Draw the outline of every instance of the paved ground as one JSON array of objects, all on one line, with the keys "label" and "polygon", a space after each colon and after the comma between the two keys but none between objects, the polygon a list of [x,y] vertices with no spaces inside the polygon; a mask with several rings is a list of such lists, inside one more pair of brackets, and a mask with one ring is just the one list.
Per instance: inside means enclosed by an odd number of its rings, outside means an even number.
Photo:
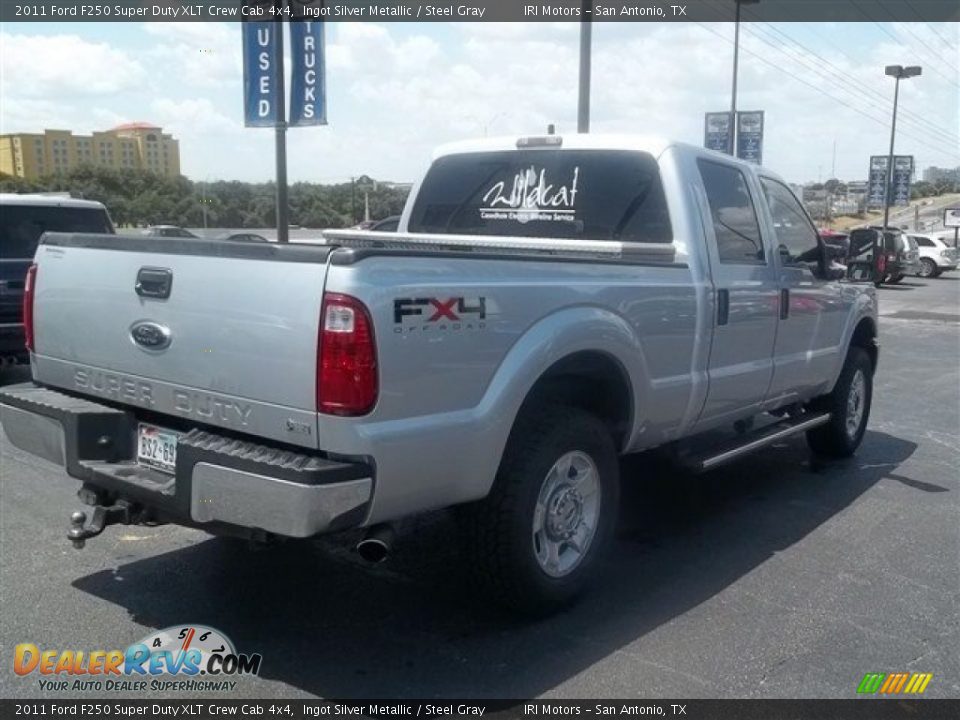
[{"label": "paved ground", "polygon": [[881,290],[883,344],[872,423],[857,458],[825,467],[811,467],[802,439],[787,443],[704,477],[692,478],[638,457],[624,464],[625,504],[618,542],[603,572],[601,587],[575,608],[549,620],[524,625],[483,606],[466,592],[451,546],[450,519],[443,515],[421,522],[421,532],[403,536],[393,561],[372,571],[338,549],[285,547],[249,554],[201,533],[175,527],[111,529],[77,553],[65,541],[68,513],[77,507],[75,482],[2,442],[0,500],[0,696],[40,696],[35,680],[16,677],[11,670],[12,645],[29,641],[47,648],[121,649],[155,629],[188,622],[206,623],[227,632],[242,651],[261,651],[265,660],[260,678],[242,682],[235,697],[372,697],[475,696],[500,697],[851,697],[865,671],[932,671],[929,697],[960,697],[960,284],[960,273]]}]

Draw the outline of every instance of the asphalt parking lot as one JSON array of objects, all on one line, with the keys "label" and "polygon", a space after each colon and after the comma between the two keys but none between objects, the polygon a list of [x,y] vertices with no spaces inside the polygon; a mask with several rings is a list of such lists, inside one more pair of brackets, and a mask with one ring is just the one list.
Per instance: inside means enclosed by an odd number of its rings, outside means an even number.
[{"label": "asphalt parking lot", "polygon": [[[450,516],[439,514],[408,527],[389,563],[370,569],[341,546],[279,546],[252,553],[232,543],[179,527],[111,527],[78,552],[66,540],[69,512],[79,508],[74,480],[0,440],[0,697],[70,697],[39,690],[36,677],[21,678],[12,673],[12,647],[27,641],[46,649],[122,649],[157,628],[199,622],[224,630],[241,651],[263,653],[261,676],[242,680],[231,697],[290,698],[535,697],[808,697],[851,698],[865,672],[933,672],[926,696],[960,698],[960,272],[932,280],[911,279],[880,290],[882,347],[871,422],[862,448],[852,461],[813,466],[802,439],[794,439],[711,474],[694,478],[646,457],[629,458],[623,465],[625,492],[621,528],[597,590],[568,612],[532,624],[511,619],[471,596],[457,563]],[[22,379],[22,373],[6,373],[6,382]]]}]

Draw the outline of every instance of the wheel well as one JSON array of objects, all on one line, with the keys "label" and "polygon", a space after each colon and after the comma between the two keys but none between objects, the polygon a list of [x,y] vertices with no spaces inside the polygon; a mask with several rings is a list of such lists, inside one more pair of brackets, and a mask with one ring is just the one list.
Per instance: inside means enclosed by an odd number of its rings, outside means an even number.
[{"label": "wheel well", "polygon": [[633,395],[632,388],[625,370],[619,362],[607,354],[590,351],[571,354],[552,365],[536,382],[528,394],[520,410],[521,414],[533,406],[548,403],[560,403],[578,407],[593,414],[607,424],[617,448],[622,449],[626,442],[632,416]]},{"label": "wheel well", "polygon": [[878,361],[878,346],[876,341],[877,335],[876,327],[874,321],[869,318],[864,318],[858,324],[854,331],[850,344],[851,347],[855,346],[864,349],[870,358],[873,369],[875,372]]}]

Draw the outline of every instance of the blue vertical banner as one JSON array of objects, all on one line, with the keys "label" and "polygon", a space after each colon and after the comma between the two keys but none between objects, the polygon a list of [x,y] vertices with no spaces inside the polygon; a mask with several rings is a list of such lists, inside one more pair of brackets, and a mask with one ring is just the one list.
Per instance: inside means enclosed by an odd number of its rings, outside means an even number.
[{"label": "blue vertical banner", "polygon": [[893,171],[891,179],[891,204],[897,206],[905,206],[909,205],[911,190],[912,176],[914,168],[914,156],[895,156],[894,161]]},{"label": "blue vertical banner", "polygon": [[764,125],[764,111],[742,111],[737,113],[737,157],[750,163],[758,165],[762,165],[762,156]]},{"label": "blue vertical banner", "polygon": [[728,154],[732,146],[731,137],[733,130],[733,124],[730,112],[705,113],[704,148]]},{"label": "blue vertical banner", "polygon": [[868,179],[867,206],[872,208],[883,207],[885,200],[885,193],[884,189],[886,184],[888,159],[887,156],[870,156]]},{"label": "blue vertical banner", "polygon": [[326,108],[324,22],[315,21],[297,21],[290,23],[291,39],[291,89],[289,126],[327,125]]},{"label": "blue vertical banner", "polygon": [[278,71],[280,64],[277,51],[278,41],[278,33],[282,31],[282,24],[274,22],[243,22],[242,27],[243,41],[244,99],[244,111],[245,125],[249,127],[275,127],[281,118],[280,110],[283,99],[280,95],[278,83]]}]

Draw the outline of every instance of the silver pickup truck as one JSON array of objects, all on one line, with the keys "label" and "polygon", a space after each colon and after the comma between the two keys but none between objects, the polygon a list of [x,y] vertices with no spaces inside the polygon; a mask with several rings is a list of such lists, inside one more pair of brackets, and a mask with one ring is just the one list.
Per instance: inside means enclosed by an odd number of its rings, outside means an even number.
[{"label": "silver pickup truck", "polygon": [[[364,527],[361,555],[375,561],[387,555],[394,521],[425,511],[455,506],[473,564],[501,599],[524,610],[555,609],[583,589],[614,529],[619,493],[618,456],[665,446],[694,469],[705,470],[800,432],[820,456],[849,457],[861,442],[868,420],[877,354],[876,293],[870,283],[852,282],[831,258],[801,204],[777,175],[722,155],[680,143],[628,136],[546,136],[477,141],[442,147],[409,198],[396,233],[329,231],[321,244],[243,244],[191,239],[47,233],[29,273],[25,312],[33,382],[0,390],[3,427],[12,444],[61,466],[82,484],[78,496],[92,511],[73,514],[68,534],[77,546],[112,523],[170,522],[257,539],[310,536]],[[719,444],[704,443],[726,429]]]}]

